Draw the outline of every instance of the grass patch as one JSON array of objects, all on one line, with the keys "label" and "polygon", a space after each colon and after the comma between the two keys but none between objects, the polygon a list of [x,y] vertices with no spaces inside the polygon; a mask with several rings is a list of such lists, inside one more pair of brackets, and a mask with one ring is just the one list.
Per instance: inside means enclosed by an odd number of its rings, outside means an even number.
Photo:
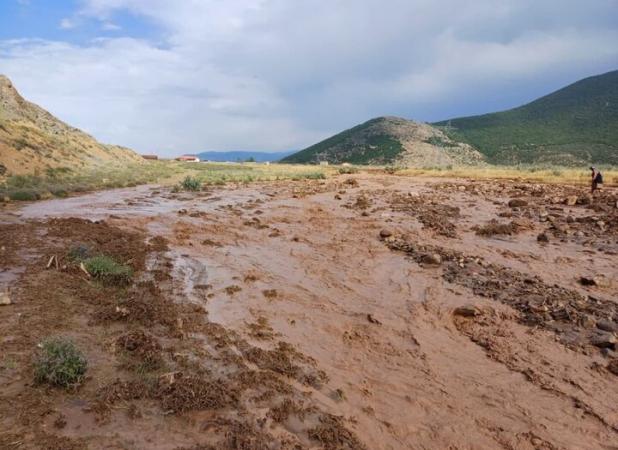
[{"label": "grass patch", "polygon": [[35,368],[34,373],[36,383],[44,383],[60,387],[68,387],[77,385],[82,382],[87,369],[87,360],[79,349],[68,339],[55,337],[48,339],[42,343],[40,351],[34,363]]},{"label": "grass patch", "polygon": [[16,190],[18,191],[13,191],[8,194],[9,198],[14,201],[32,201],[40,199],[40,194],[34,190]]},{"label": "grass patch", "polygon": [[133,273],[132,268],[126,265],[120,264],[110,257],[105,255],[101,255],[88,258],[84,261],[84,265],[87,271],[95,278],[108,285],[126,285],[130,283]]},{"label": "grass patch", "polygon": [[181,181],[181,186],[183,190],[190,191],[197,191],[201,190],[201,186],[202,186],[200,182],[197,178],[189,176],[186,176],[182,182]]},{"label": "grass patch", "polygon": [[356,167],[348,166],[343,166],[338,169],[338,173],[341,174],[354,174],[358,173],[358,169]]},{"label": "grass patch", "polygon": [[228,183],[245,183],[295,179],[324,179],[329,174],[334,173],[335,169],[296,165],[247,163],[232,164],[224,163],[185,163],[173,161],[149,161],[149,162],[121,167],[112,165],[105,166],[86,172],[61,168],[46,170],[44,176],[30,175],[14,175],[7,177],[6,181],[0,184],[0,198],[6,196],[15,201],[26,200],[36,200],[49,193],[57,197],[65,197],[72,193],[94,191],[104,189],[131,187],[144,184],[174,185],[177,190],[199,190],[204,185],[224,185]]},{"label": "grass patch", "polygon": [[[590,185],[590,172],[586,166],[579,169],[566,167],[537,165],[504,166],[470,166],[435,168],[408,168],[400,170],[399,175],[418,176],[473,179],[486,180],[495,180],[500,179],[518,181],[586,185]],[[611,166],[600,166],[599,168],[603,174],[606,181],[605,186],[618,185],[618,168]]]}]

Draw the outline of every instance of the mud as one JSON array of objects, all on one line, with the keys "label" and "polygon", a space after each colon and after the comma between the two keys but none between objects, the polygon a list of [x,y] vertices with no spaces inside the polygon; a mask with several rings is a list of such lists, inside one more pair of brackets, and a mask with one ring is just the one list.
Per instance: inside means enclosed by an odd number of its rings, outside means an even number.
[{"label": "mud", "polygon": [[[0,448],[181,449],[420,449],[428,448],[611,449],[618,440],[618,352],[617,191],[607,188],[592,199],[580,187],[506,182],[416,179],[395,175],[359,173],[322,181],[277,182],[215,188],[199,194],[173,193],[157,187],[136,187],[32,204],[19,209],[6,205],[0,213],[0,289],[10,295],[12,304],[0,307]],[[43,338],[59,335],[71,338],[86,355],[90,365],[82,386],[66,391],[32,384],[32,357]],[[76,262],[81,253],[108,255],[135,271],[130,286],[108,286],[88,276]],[[46,265],[53,255],[58,264]]]}]

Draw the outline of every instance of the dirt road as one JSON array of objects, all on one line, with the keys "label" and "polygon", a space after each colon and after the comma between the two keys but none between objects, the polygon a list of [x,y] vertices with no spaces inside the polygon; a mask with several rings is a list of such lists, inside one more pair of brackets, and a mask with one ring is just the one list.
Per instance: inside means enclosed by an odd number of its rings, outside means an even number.
[{"label": "dirt road", "polygon": [[[62,200],[51,200],[0,212],[2,247],[0,282],[9,287],[14,303],[0,308],[3,362],[0,380],[0,442],[8,448],[177,449],[239,448],[412,449],[618,449],[618,208],[616,193],[608,189],[591,203],[580,188],[507,182],[419,179],[394,176],[358,174],[322,181],[283,182],[219,188],[197,194],[177,193],[151,186],[103,192]],[[118,241],[125,239],[138,249],[128,257],[143,283],[150,282],[159,308],[151,320],[133,316],[132,303],[116,308],[116,316],[100,321],[103,299],[84,303],[75,292],[86,284],[98,299],[93,281],[55,276],[43,267],[51,254],[93,237],[99,234],[98,246],[123,256]],[[91,375],[82,386],[69,394],[32,385],[29,364],[34,345],[50,333],[70,335],[88,351]],[[161,343],[166,369],[157,371],[159,394],[135,395],[134,373],[122,368],[112,342],[128,331],[145,330]],[[222,395],[208,403],[177,403],[181,382],[170,381],[162,394],[160,377],[188,378],[207,370],[209,392],[219,389]],[[66,290],[63,305],[32,298],[50,285]],[[183,398],[200,398],[194,385]]]}]

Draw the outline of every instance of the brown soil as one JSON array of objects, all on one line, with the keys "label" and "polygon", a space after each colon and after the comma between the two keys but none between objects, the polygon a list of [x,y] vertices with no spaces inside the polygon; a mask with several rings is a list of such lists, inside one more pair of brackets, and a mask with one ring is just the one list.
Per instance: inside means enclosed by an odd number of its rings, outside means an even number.
[{"label": "brown soil", "polygon": [[[577,187],[506,182],[438,181],[359,173],[326,181],[292,181],[219,188],[204,194],[175,194],[145,186],[0,210],[0,289],[12,302],[0,308],[0,448],[37,449],[370,449],[467,448],[544,449],[609,449],[618,439],[618,354],[616,346],[618,327],[618,211],[615,192],[607,189],[591,200]],[[67,391],[33,383],[32,360],[39,343],[49,336],[68,336],[89,360],[86,380]],[[108,255],[134,269],[130,286],[109,286],[89,277],[75,259],[76,252]]]}]

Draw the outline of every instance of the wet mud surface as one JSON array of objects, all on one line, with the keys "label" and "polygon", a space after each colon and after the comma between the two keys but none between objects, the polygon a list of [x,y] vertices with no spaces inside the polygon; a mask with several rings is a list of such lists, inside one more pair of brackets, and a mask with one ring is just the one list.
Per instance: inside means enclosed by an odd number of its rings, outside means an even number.
[{"label": "wet mud surface", "polygon": [[[154,186],[109,191],[63,200],[54,200],[0,210],[0,289],[12,302],[0,307],[0,449],[98,449],[613,449],[618,441],[618,193],[607,188],[592,200],[583,188],[515,182],[416,179],[397,176],[357,174],[325,180],[229,186],[195,194],[173,192]],[[33,383],[32,361],[40,341],[51,335],[69,336],[84,352],[90,365],[84,382],[66,391]],[[130,285],[106,284],[93,278],[74,261],[75,251],[109,255],[133,269]]]}]

